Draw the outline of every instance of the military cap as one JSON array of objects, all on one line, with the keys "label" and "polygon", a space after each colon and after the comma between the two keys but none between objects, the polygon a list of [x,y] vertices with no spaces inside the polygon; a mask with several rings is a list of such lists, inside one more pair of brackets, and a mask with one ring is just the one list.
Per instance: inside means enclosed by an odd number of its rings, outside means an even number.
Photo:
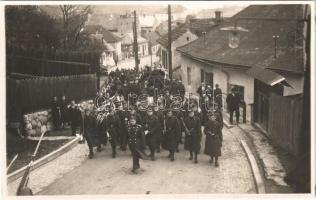
[{"label": "military cap", "polygon": [[152,106],[150,106],[147,108],[147,112],[152,112],[153,110]]}]

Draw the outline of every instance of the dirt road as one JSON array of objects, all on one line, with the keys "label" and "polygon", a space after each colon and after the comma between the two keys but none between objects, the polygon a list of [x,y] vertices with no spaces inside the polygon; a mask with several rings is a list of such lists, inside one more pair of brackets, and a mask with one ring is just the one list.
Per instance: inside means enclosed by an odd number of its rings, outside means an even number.
[{"label": "dirt road", "polygon": [[[175,162],[170,162],[167,158],[167,152],[163,151],[157,155],[157,161],[141,161],[141,168],[139,173],[135,175],[131,173],[132,160],[129,151],[123,152],[119,151],[117,158],[113,159],[110,157],[111,153],[109,145],[102,152],[96,153],[93,159],[85,159],[80,166],[75,168],[58,179],[38,193],[41,195],[78,195],[85,194],[89,195],[112,194],[181,194],[204,193],[212,194],[217,193],[255,193],[255,187],[251,171],[246,157],[240,145],[239,139],[241,136],[237,133],[233,133],[224,127],[223,131],[224,139],[222,154],[220,161],[220,167],[217,168],[209,163],[209,157],[203,154],[199,154],[199,163],[195,164],[188,160],[189,153],[183,150],[183,145],[181,145],[180,152],[176,154],[176,158]],[[204,139],[203,137],[202,148],[204,145]]]}]

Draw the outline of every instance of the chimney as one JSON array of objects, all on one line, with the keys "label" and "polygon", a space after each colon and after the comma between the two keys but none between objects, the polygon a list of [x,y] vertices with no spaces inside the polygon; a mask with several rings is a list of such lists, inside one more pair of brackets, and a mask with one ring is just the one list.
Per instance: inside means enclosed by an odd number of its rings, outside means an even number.
[{"label": "chimney", "polygon": [[215,11],[215,23],[217,24],[221,23],[222,19],[222,15],[221,17],[222,13],[221,11]]}]

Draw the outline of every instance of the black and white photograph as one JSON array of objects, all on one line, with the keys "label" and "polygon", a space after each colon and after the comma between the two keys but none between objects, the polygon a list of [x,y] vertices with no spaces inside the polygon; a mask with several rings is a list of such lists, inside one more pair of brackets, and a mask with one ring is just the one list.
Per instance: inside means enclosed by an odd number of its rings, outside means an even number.
[{"label": "black and white photograph", "polygon": [[131,195],[135,197],[149,198],[166,196],[170,198],[192,196],[235,195],[302,194],[312,198],[315,189],[314,176],[314,137],[311,133],[314,129],[313,109],[314,85],[314,41],[315,6],[313,1],[171,1],[133,1],[79,2],[63,1],[47,2],[43,1],[17,2],[7,2],[3,4],[3,72],[0,76],[5,91],[2,103],[4,127],[2,136],[3,146],[3,192],[5,197],[30,196],[103,196],[122,197]]}]

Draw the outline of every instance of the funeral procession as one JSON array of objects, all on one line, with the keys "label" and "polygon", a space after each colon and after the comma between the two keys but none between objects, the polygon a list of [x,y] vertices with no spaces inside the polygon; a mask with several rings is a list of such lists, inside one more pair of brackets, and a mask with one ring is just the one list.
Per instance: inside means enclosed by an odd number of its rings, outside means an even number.
[{"label": "funeral procession", "polygon": [[228,194],[311,193],[310,79],[311,21],[313,17],[313,2],[278,3],[272,1],[265,5],[254,2],[192,2],[188,1],[162,2],[115,2],[96,4],[71,4],[64,2],[53,4],[5,5],[5,41],[6,133],[2,138],[5,148],[4,196],[113,195],[149,195]]}]

